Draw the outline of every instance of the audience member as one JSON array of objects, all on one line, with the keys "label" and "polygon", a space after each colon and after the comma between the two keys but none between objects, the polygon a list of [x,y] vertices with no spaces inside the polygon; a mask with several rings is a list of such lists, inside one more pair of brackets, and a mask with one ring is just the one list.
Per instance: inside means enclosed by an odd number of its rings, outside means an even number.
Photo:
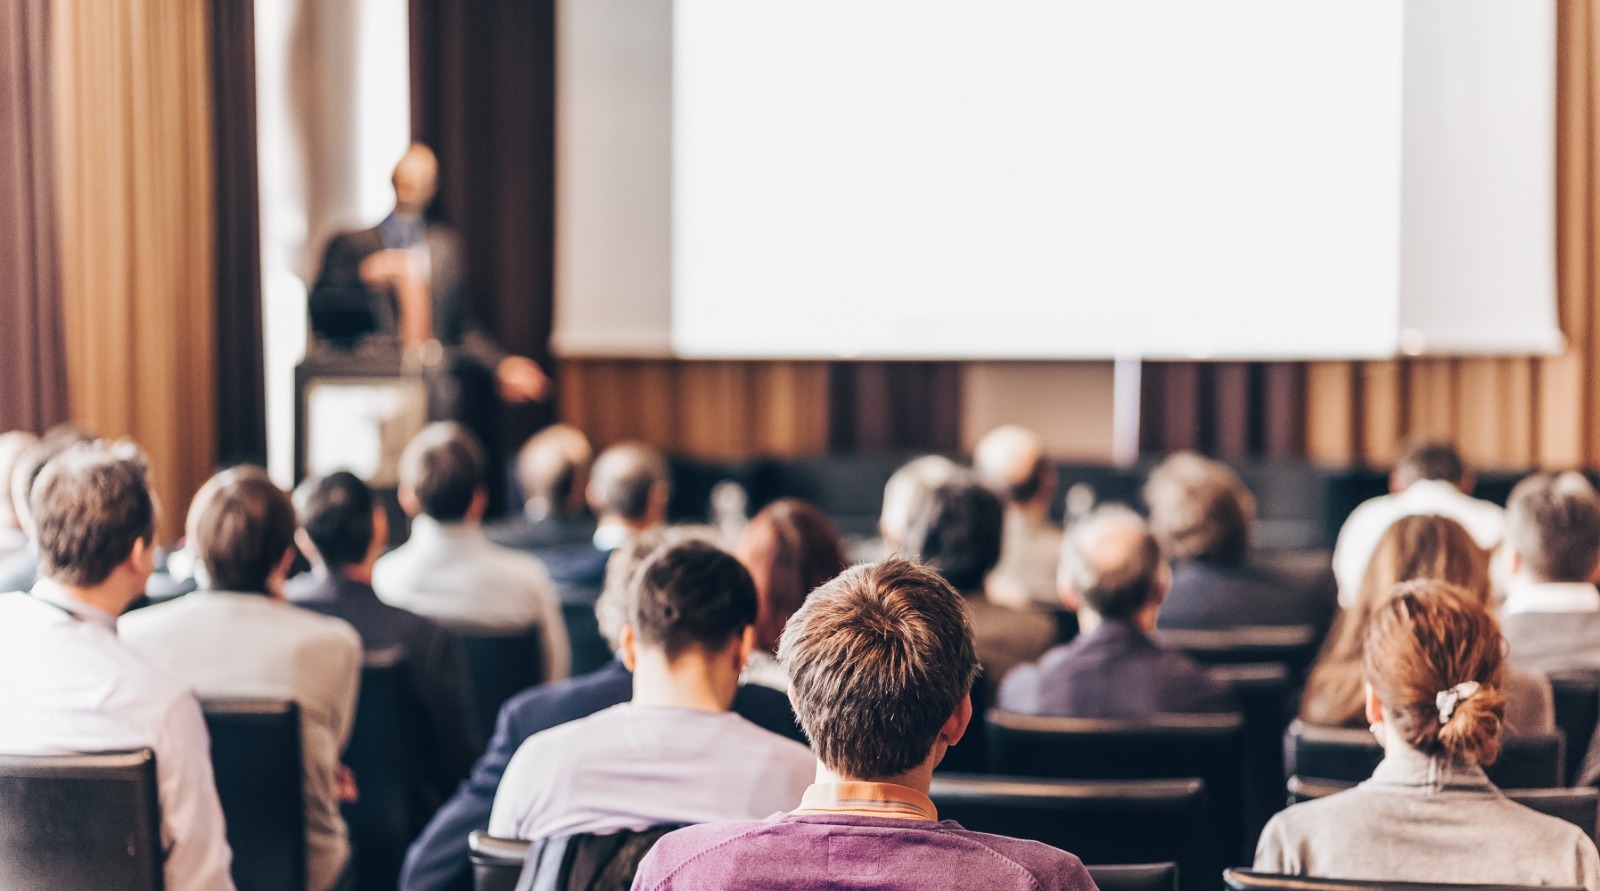
[{"label": "audience member", "polygon": [[399,499],[413,521],[409,541],[377,560],[373,573],[373,586],[384,602],[430,619],[461,633],[497,634],[540,632],[547,680],[567,677],[570,663],[569,644],[554,585],[539,559],[491,543],[480,525],[487,504],[482,447],[473,435],[456,423],[440,422],[429,425],[406,446],[400,461]]},{"label": "audience member", "polygon": [[1592,582],[1600,556],[1600,496],[1582,474],[1543,472],[1530,475],[1515,487],[1508,502],[1503,560],[1509,574],[1507,597],[1501,612],[1511,661],[1518,666],[1546,671],[1600,667],[1600,593]]},{"label": "audience member", "polygon": [[776,663],[775,652],[785,624],[813,589],[836,576],[847,564],[838,535],[830,519],[816,507],[798,499],[787,498],[773,502],[751,519],[740,540],[736,555],[752,575],[760,602],[755,627],[756,641],[745,671],[744,680],[787,692],[788,677]]},{"label": "audience member", "polygon": [[[5,481],[10,506],[25,539],[31,542],[34,528],[30,506],[30,494],[35,481],[49,461],[72,446],[92,442],[94,438],[80,429],[69,425],[61,425],[48,431],[38,443],[17,456],[9,477]],[[37,549],[30,544],[0,559],[0,592],[28,590],[40,576]]]},{"label": "audience member", "polygon": [[155,511],[143,456],[121,446],[82,445],[69,449],[46,466],[31,489],[31,513],[43,576],[31,594],[0,594],[0,716],[0,751],[19,754],[48,754],[150,748],[155,752],[165,881],[168,891],[211,891],[234,888],[229,873],[231,858],[212,772],[208,735],[198,701],[187,688],[124,645],[117,635],[116,618],[140,595],[153,564]]},{"label": "audience member", "polygon": [[25,452],[37,446],[40,442],[33,434],[19,430],[0,434],[0,566],[13,555],[26,549],[29,539],[23,530],[19,513],[13,505],[9,493],[9,483],[14,469]]},{"label": "audience member", "polygon": [[1495,504],[1470,497],[1476,479],[1454,445],[1446,442],[1423,442],[1406,449],[1389,478],[1390,494],[1363,501],[1350,515],[1338,534],[1333,559],[1341,606],[1348,606],[1355,601],[1368,561],[1387,528],[1401,516],[1436,513],[1459,522],[1482,548],[1490,551],[1500,543],[1503,530],[1503,510]]},{"label": "audience member", "polygon": [[592,605],[603,583],[609,556],[642,532],[660,527],[665,523],[671,490],[670,468],[665,455],[653,447],[642,443],[628,442],[612,446],[603,451],[594,463],[585,492],[586,500],[598,523],[590,540],[541,554],[560,585],[563,602]]},{"label": "audience member", "polygon": [[817,756],[816,779],[792,812],[759,821],[690,827],[666,835],[646,857],[633,886],[641,891],[668,889],[867,887],[882,889],[1093,889],[1093,881],[1077,857],[1045,845],[965,830],[953,821],[940,821],[928,795],[934,768],[965,731],[972,716],[971,689],[979,669],[970,622],[961,595],[935,573],[910,561],[892,558],[881,563],[855,567],[812,594],[785,628],[778,658],[790,675],[796,708]]},{"label": "audience member", "polygon": [[1069,531],[1062,550],[1063,573],[1079,606],[1080,636],[1071,643],[1054,648],[1037,663],[1020,667],[1000,687],[998,706],[1005,711],[1061,717],[1143,719],[1162,713],[1232,712],[1239,705],[1229,685],[1179,653],[1164,649],[1151,638],[1170,576],[1156,541],[1140,517],[1124,507],[1106,506],[1087,514]]},{"label": "audience member", "polygon": [[941,455],[927,455],[912,460],[896,470],[885,484],[880,512],[879,533],[882,544],[882,556],[892,555],[905,550],[908,530],[922,503],[938,488],[962,474],[961,466]]},{"label": "audience member", "polygon": [[[537,733],[629,701],[633,690],[633,674],[620,658],[595,671],[567,681],[533,687],[512,698],[501,708],[493,738],[468,779],[436,814],[409,850],[401,876],[401,891],[471,891],[472,880],[467,839],[472,830],[487,830],[493,801],[509,761],[522,743]],[[618,650],[622,626],[627,623],[628,585],[645,559],[662,548],[695,539],[696,532],[661,527],[642,532],[617,551],[607,568],[605,589],[595,607],[600,629],[614,652]],[[745,683],[735,694],[732,710],[758,727],[803,742],[787,697],[767,687]]]},{"label": "audience member", "polygon": [[794,806],[812,778],[813,762],[806,747],[756,726],[730,711],[751,646],[758,603],[751,577],[733,556],[701,541],[662,548],[642,566],[629,587],[628,620],[620,635],[621,660],[634,672],[632,701],[531,736],[511,759],[494,800],[489,829],[496,836],[528,839],[645,829],[655,826],[755,818]]},{"label": "audience member", "polygon": [[1050,521],[1050,509],[1056,490],[1056,468],[1044,451],[1044,444],[1035,433],[1017,425],[1003,425],[981,437],[974,451],[974,468],[983,482],[1004,498],[1005,510],[1001,556],[985,587],[990,598],[1013,607],[1042,606],[1054,609],[1060,605],[1055,581],[1063,531]]},{"label": "audience member", "polygon": [[1322,579],[1296,578],[1252,553],[1251,544],[1256,505],[1250,491],[1228,466],[1189,451],[1170,456],[1152,471],[1143,491],[1151,530],[1173,567],[1170,588],[1160,610],[1160,626],[1177,629],[1222,629],[1240,626],[1305,625],[1315,629],[1319,638],[1325,633],[1337,607],[1332,577],[1324,567]]},{"label": "audience member", "polygon": [[1386,755],[1369,780],[1346,792],[1292,807],[1271,819],[1260,837],[1254,865],[1257,870],[1326,878],[1409,882],[1600,887],[1600,858],[1587,830],[1509,801],[1482,771],[1499,753],[1504,704],[1500,687],[1504,646],[1499,627],[1478,597],[1441,581],[1404,582],[1374,614],[1365,648],[1366,716],[1383,743]]},{"label": "audience member", "polygon": [[1053,644],[1057,627],[1051,618],[1035,611],[1015,609],[992,602],[985,596],[984,581],[1000,557],[1003,509],[997,497],[968,474],[962,474],[932,491],[919,505],[906,534],[905,551],[918,556],[965,596],[973,621],[977,650],[987,684],[999,684],[1015,666],[1037,659]]},{"label": "audience member", "polygon": [[388,539],[388,515],[363,481],[346,471],[304,481],[293,494],[300,527],[294,537],[313,567],[312,572],[292,580],[288,587],[290,600],[297,605],[348,622],[359,633],[368,658],[380,654],[401,660],[411,700],[419,707],[419,750],[409,753],[412,763],[409,775],[420,782],[411,797],[431,814],[448,796],[482,751],[465,654],[459,639],[431,621],[380,601],[371,585],[372,570]]},{"label": "audience member", "polygon": [[555,423],[530,437],[517,454],[514,476],[523,497],[523,510],[486,529],[490,539],[500,545],[537,554],[549,548],[590,542],[596,527],[595,519],[588,513],[586,501],[589,467],[593,457],[593,450],[587,437],[575,427]]},{"label": "audience member", "polygon": [[338,808],[350,784],[339,762],[353,722],[362,656],[360,637],[347,623],[295,607],[284,599],[284,586],[294,558],[295,517],[290,500],[259,468],[241,467],[214,475],[195,496],[186,522],[188,542],[195,552],[201,589],[172,601],[129,613],[119,623],[119,633],[127,645],[193,687],[201,698],[266,698],[294,700],[300,710],[307,850],[307,889],[324,891],[339,886],[350,858],[347,830]]},{"label": "audience member", "polygon": [[[1490,599],[1488,557],[1459,523],[1437,515],[1419,515],[1399,518],[1384,535],[1372,557],[1355,602],[1336,618],[1333,631],[1310,671],[1299,715],[1306,723],[1329,726],[1366,727],[1366,721],[1364,650],[1373,617],[1383,608],[1398,583],[1427,578],[1455,585],[1487,606]],[[1544,674],[1507,667],[1502,688],[1506,705],[1504,724],[1509,732],[1527,734],[1551,733],[1555,728],[1552,687]]]}]

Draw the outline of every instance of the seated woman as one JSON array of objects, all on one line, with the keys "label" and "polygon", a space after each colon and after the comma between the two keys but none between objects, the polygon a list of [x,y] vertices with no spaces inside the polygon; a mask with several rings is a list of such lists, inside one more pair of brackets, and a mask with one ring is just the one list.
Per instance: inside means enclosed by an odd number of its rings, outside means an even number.
[{"label": "seated woman", "polygon": [[787,497],[771,503],[751,519],[734,554],[753,576],[759,599],[759,612],[755,625],[756,643],[747,663],[743,681],[788,692],[788,678],[773,656],[788,618],[797,611],[809,593],[845,570],[847,563],[840,540],[832,522],[821,510],[803,501]]},{"label": "seated woman", "polygon": [[[1366,727],[1363,654],[1372,617],[1388,599],[1396,583],[1418,579],[1436,579],[1457,586],[1487,606],[1490,594],[1488,557],[1461,524],[1439,515],[1401,517],[1388,529],[1370,561],[1355,602],[1338,616],[1328,639],[1310,671],[1299,716],[1307,724],[1353,728]],[[1506,705],[1503,725],[1508,733],[1527,735],[1551,733],[1555,728],[1553,699],[1549,681],[1542,673],[1507,668],[1502,689]]]},{"label": "seated woman", "polygon": [[1365,714],[1384,746],[1386,756],[1369,779],[1351,790],[1288,808],[1269,821],[1259,841],[1254,866],[1261,871],[1326,878],[1423,882],[1582,886],[1600,890],[1600,856],[1586,831],[1508,800],[1487,778],[1481,766],[1494,762],[1500,747],[1504,645],[1499,626],[1476,595],[1434,579],[1403,583],[1371,613],[1365,652]]}]

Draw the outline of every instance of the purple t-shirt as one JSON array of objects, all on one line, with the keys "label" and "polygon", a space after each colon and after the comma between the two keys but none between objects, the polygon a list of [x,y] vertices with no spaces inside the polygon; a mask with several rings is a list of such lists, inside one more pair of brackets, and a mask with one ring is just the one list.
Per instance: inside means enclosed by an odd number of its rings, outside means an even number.
[{"label": "purple t-shirt", "polygon": [[932,889],[1038,889],[1042,891],[1093,891],[1097,887],[1078,857],[1041,843],[969,831],[953,821],[936,822],[839,814],[783,814],[764,821],[698,825],[667,834],[640,864],[633,891],[667,891],[673,889],[763,888],[767,891],[788,891],[821,887],[921,891]]}]

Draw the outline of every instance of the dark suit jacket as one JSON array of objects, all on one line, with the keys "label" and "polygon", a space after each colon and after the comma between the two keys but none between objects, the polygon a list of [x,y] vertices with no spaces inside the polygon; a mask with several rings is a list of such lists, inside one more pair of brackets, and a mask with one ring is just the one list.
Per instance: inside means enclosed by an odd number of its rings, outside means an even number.
[{"label": "dark suit jacket", "polygon": [[597,524],[591,516],[568,517],[551,514],[534,521],[520,511],[486,527],[486,532],[491,540],[502,546],[530,553],[543,559],[546,551],[555,548],[566,548],[591,543]]},{"label": "dark suit jacket", "polygon": [[1338,608],[1331,570],[1325,560],[1319,563],[1323,570],[1321,577],[1299,577],[1259,559],[1228,561],[1181,561],[1174,566],[1171,586],[1158,614],[1158,627],[1166,629],[1217,630],[1243,626],[1310,625],[1317,629],[1319,638],[1326,632]]},{"label": "dark suit jacket", "polygon": [[404,650],[409,682],[423,713],[424,749],[418,757],[420,778],[426,785],[417,798],[433,807],[446,799],[455,785],[467,776],[475,758],[482,752],[482,739],[474,713],[470,679],[462,645],[456,637],[426,618],[381,602],[369,585],[321,573],[300,577],[289,589],[290,598],[296,605],[349,622],[358,632],[368,653],[396,649]]},{"label": "dark suit jacket", "polygon": [[1203,713],[1236,711],[1239,703],[1230,686],[1181,654],[1163,649],[1133,624],[1111,619],[1071,643],[1051,650],[1037,663],[1016,667],[1001,685],[998,703],[1001,710],[1043,716],[1140,720],[1167,713]]},{"label": "dark suit jacket", "polygon": [[[472,883],[467,838],[471,831],[487,828],[496,789],[513,754],[529,736],[632,699],[632,674],[615,660],[595,672],[561,682],[531,688],[508,700],[501,710],[489,748],[449,801],[438,811],[418,839],[408,849],[400,881],[401,891],[471,891]],[[804,742],[785,695],[765,687],[750,685],[739,688],[732,710],[764,729]]]}]

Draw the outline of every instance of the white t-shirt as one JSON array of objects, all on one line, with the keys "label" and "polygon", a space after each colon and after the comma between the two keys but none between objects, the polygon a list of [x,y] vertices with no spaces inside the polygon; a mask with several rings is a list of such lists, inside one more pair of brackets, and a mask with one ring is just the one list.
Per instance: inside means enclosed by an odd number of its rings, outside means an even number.
[{"label": "white t-shirt", "polygon": [[760,728],[734,713],[625,703],[531,736],[518,748],[503,776],[494,801],[489,826],[491,836],[532,840],[581,833],[607,833],[655,826],[760,819],[796,808],[814,778],[816,763],[808,747]]},{"label": "white t-shirt", "polygon": [[1419,480],[1397,494],[1376,497],[1363,502],[1350,515],[1339,533],[1333,557],[1333,567],[1339,590],[1339,603],[1343,608],[1353,604],[1369,562],[1383,536],[1395,521],[1405,516],[1439,515],[1460,523],[1479,545],[1487,550],[1496,547],[1503,537],[1504,511],[1498,505],[1468,496],[1446,481]]}]

